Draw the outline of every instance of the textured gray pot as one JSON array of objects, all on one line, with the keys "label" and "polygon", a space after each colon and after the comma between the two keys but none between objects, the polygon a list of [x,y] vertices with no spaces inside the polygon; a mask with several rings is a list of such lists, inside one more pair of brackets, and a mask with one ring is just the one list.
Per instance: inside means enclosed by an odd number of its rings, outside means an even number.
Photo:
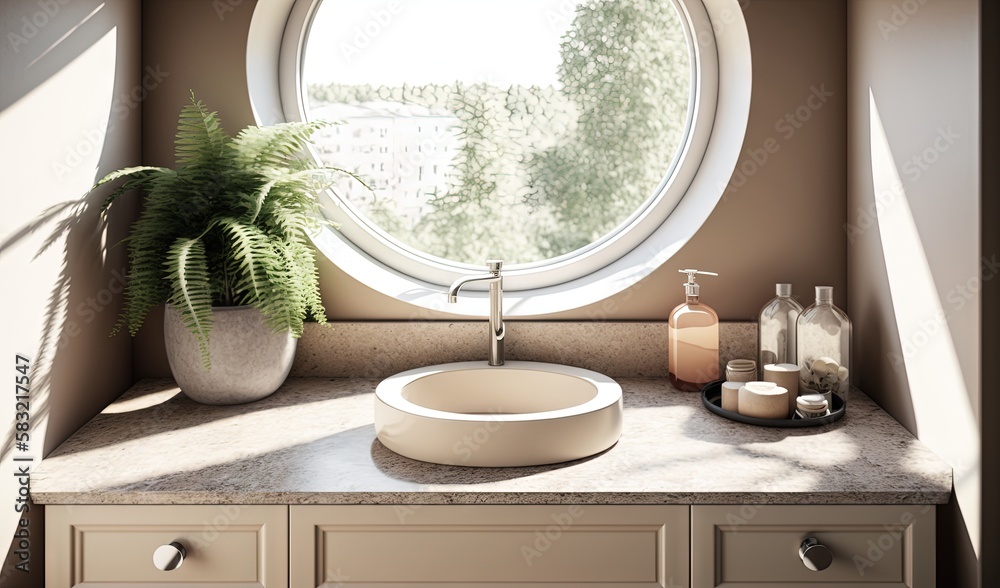
[{"label": "textured gray pot", "polygon": [[250,306],[213,308],[213,324],[210,336],[210,370],[204,367],[195,336],[181,323],[180,314],[168,304],[164,319],[165,346],[172,373],[181,390],[192,399],[203,404],[221,405],[238,404],[258,400],[271,394],[284,382],[290,370],[294,358],[297,341],[290,333],[274,333],[264,322],[260,311]]}]

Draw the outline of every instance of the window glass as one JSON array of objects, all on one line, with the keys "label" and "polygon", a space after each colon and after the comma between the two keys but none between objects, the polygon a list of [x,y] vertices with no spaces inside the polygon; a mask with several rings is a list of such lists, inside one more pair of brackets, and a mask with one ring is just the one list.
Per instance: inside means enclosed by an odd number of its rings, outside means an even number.
[{"label": "window glass", "polygon": [[354,171],[372,187],[371,192],[347,179],[336,186],[337,195],[376,232],[389,236],[405,248],[453,262],[481,265],[486,258],[501,258],[509,264],[537,263],[583,249],[618,231],[662,194],[690,127],[693,79],[688,34],[673,2],[637,0],[324,0],[315,11],[304,49],[302,74],[304,100],[310,120],[342,121],[317,135],[317,154],[324,163]]}]

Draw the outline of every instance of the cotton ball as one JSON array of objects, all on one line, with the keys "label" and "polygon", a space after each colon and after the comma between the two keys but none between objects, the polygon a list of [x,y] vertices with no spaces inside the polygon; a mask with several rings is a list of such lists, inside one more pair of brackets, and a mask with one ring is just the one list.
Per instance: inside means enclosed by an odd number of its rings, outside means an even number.
[{"label": "cotton ball", "polygon": [[826,375],[829,371],[827,367],[827,363],[824,358],[820,358],[812,361],[810,368],[813,374],[820,377]]}]

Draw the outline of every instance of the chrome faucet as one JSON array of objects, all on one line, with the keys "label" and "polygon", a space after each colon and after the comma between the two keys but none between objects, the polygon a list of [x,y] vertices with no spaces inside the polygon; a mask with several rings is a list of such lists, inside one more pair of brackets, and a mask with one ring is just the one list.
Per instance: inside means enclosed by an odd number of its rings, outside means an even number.
[{"label": "chrome faucet", "polygon": [[503,260],[487,260],[488,273],[463,277],[455,281],[448,290],[448,303],[456,303],[458,294],[462,287],[471,282],[489,282],[490,311],[489,320],[490,335],[489,366],[499,366],[504,364],[504,348],[505,328],[502,315],[502,280],[501,271]]}]

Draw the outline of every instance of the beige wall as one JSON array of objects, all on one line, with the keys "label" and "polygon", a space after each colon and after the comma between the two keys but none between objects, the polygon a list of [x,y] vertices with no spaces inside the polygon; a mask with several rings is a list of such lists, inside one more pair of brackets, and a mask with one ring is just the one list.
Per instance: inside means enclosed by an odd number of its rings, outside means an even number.
[{"label": "beige wall", "polygon": [[[636,319],[665,320],[671,308],[683,300],[682,278],[676,270],[692,266],[721,273],[721,277],[704,280],[703,297],[725,320],[752,319],[773,293],[775,281],[791,281],[800,300],[809,305],[814,284],[834,285],[837,304],[846,305],[846,238],[843,231],[846,153],[846,10],[843,0],[752,0],[745,11],[753,54],[754,82],[750,121],[740,165],[750,174],[736,174],[724,199],[695,237],[673,259],[627,293],[595,305],[547,317],[551,319],[618,320]],[[143,4],[145,63],[155,60],[174,72],[164,91],[149,100],[144,109],[144,152],[153,163],[169,163],[176,115],[189,87],[194,88],[213,109],[218,109],[230,131],[252,122],[243,69],[247,28],[254,3],[246,0],[219,16],[210,2],[146,0]],[[321,288],[330,318],[348,320],[447,319],[450,315],[419,310],[375,292],[349,276],[327,260],[320,261]],[[169,374],[156,315],[135,345],[137,375]],[[810,97],[814,88],[832,93],[824,103]],[[778,215],[808,221],[772,221]],[[805,122],[784,120],[797,112]]]},{"label": "beige wall", "polygon": [[[0,175],[3,179],[3,213],[0,218],[0,273],[3,277],[2,302],[2,355],[7,375],[14,375],[15,353],[32,357],[29,452],[11,448],[14,396],[8,393],[0,404],[3,446],[2,456],[0,537],[12,537],[19,517],[12,507],[18,488],[11,457],[33,456],[35,463],[131,385],[131,343],[127,335],[112,339],[107,336],[120,310],[125,253],[121,248],[110,250],[106,246],[123,238],[137,208],[127,204],[112,214],[108,228],[103,228],[97,211],[102,195],[80,199],[97,178],[114,169],[140,163],[138,103],[141,99],[139,6],[128,0],[4,0],[0,5],[0,80]],[[30,526],[30,575],[13,570],[11,556],[0,576],[2,586],[42,586],[42,520],[39,509],[33,508]]]},{"label": "beige wall", "polygon": [[980,286],[1000,270],[982,263],[982,254],[992,261],[991,252],[980,251],[980,139],[979,2],[975,0],[852,0],[849,5],[849,171],[848,212],[851,238],[848,250],[849,305],[854,322],[856,382],[907,428],[954,466],[956,497],[942,512],[939,538],[940,586],[976,587],[981,523],[980,469]]}]

